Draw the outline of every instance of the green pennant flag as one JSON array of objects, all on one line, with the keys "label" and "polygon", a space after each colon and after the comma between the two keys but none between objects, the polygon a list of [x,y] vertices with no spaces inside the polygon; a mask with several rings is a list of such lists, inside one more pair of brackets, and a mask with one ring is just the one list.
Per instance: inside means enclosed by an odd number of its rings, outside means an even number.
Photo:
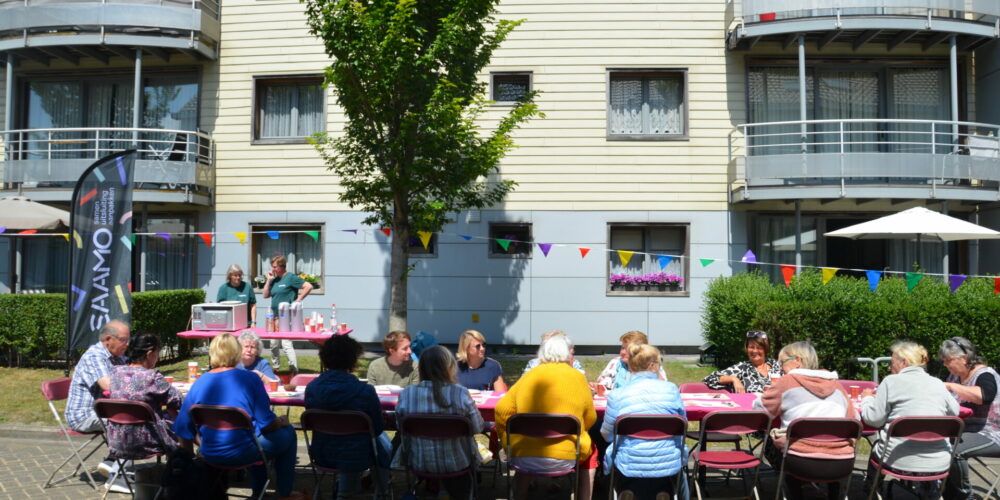
[{"label": "green pennant flag", "polygon": [[318,241],[319,232],[317,231],[305,231],[304,233],[309,236],[315,241]]},{"label": "green pennant flag", "polygon": [[508,251],[508,248],[512,240],[508,239],[497,238],[496,241],[502,248],[505,252]]},{"label": "green pennant flag", "polygon": [[914,273],[906,272],[906,284],[908,292],[912,291],[923,277],[923,273]]},{"label": "green pennant flag", "polygon": [[702,258],[698,260],[700,260],[702,267],[706,267],[715,262],[715,259],[711,259]]},{"label": "green pennant flag", "polygon": [[129,235],[129,239],[130,238],[132,244],[135,245],[136,241],[136,235],[133,233]]}]

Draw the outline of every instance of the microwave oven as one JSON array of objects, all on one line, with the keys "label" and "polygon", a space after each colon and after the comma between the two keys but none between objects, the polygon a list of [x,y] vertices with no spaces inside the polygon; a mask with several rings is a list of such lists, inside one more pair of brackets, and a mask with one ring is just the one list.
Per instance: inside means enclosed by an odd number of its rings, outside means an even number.
[{"label": "microwave oven", "polygon": [[247,312],[247,304],[238,302],[226,302],[222,303],[205,303],[192,305],[192,330],[232,331],[247,328],[248,317]]}]

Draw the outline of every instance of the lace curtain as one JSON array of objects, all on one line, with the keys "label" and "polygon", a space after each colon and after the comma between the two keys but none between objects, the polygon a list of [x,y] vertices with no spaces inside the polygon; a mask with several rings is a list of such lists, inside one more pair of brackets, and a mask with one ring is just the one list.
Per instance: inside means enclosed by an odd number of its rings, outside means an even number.
[{"label": "lace curtain", "polygon": [[610,100],[610,116],[609,129],[611,134],[650,135],[678,135],[684,132],[682,101],[682,75],[628,76],[614,76],[611,81]]}]

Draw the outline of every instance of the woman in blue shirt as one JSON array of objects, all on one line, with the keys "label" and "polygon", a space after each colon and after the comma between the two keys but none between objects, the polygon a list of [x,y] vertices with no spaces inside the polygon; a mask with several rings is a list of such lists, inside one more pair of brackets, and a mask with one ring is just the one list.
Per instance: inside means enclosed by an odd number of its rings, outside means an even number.
[{"label": "woman in blue shirt", "polygon": [[498,392],[507,392],[508,388],[502,377],[502,367],[496,360],[486,357],[486,343],[483,334],[475,330],[467,330],[460,335],[457,353],[458,365],[457,379],[459,384],[469,389],[480,390],[492,390]]}]

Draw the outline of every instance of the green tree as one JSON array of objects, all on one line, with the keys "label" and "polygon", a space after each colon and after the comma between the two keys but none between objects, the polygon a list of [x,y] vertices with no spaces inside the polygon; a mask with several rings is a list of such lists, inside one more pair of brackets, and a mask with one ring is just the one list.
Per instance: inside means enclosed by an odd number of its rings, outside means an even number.
[{"label": "green tree", "polygon": [[390,278],[390,329],[406,329],[409,238],[417,231],[438,231],[447,221],[447,213],[489,207],[503,200],[516,183],[499,178],[499,162],[514,145],[511,133],[530,118],[540,114],[530,93],[487,131],[480,129],[477,120],[488,104],[485,95],[486,85],[478,76],[498,46],[521,21],[496,20],[498,0],[305,0],[310,32],[320,39],[333,62],[325,71],[325,82],[334,87],[336,98],[346,117],[343,134],[332,135],[319,134],[312,139],[328,168],[338,175],[344,192],[339,197],[351,207],[369,213],[364,223],[392,227]]}]

